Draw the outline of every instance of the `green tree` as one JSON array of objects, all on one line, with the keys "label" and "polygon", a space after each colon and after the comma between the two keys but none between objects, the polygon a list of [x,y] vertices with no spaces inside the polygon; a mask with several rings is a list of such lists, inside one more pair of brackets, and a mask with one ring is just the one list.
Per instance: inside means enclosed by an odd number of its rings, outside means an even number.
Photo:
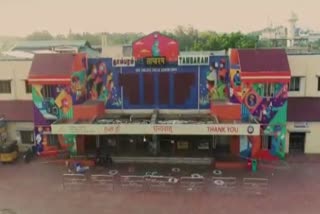
[{"label": "green tree", "polygon": [[172,33],[167,34],[167,35],[172,37],[178,41],[180,46],[180,50],[184,51],[188,51],[193,49],[194,43],[197,43],[199,37],[198,36],[199,33],[197,29],[196,29],[191,26],[186,26],[188,27],[183,26],[179,26],[175,28]]},{"label": "green tree", "polygon": [[[240,32],[226,33],[219,33],[212,31],[204,31],[200,32],[192,26],[178,26],[171,31],[163,31],[162,33],[177,40],[179,43],[181,51],[201,51],[222,50],[232,48],[252,48],[259,47],[258,38],[258,34],[249,34],[247,35]],[[81,33],[74,33],[70,32],[68,36],[60,35],[54,37],[47,31],[38,31],[33,33],[26,37],[26,39],[31,40],[40,40],[61,39],[80,40],[84,40],[88,41],[92,45],[100,45],[102,33],[91,33],[87,32]],[[132,44],[132,42],[144,36],[143,33],[131,33],[106,33],[108,45],[121,45]],[[272,47],[272,44],[269,46]]]},{"label": "green tree", "polygon": [[26,40],[51,40],[55,38],[47,31],[45,30],[43,31],[37,31],[32,33],[26,37]]}]

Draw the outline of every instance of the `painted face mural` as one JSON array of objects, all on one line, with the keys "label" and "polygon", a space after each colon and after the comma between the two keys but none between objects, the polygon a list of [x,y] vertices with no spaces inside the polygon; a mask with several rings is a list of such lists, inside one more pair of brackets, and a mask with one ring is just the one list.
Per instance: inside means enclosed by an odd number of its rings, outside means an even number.
[{"label": "painted face mural", "polygon": [[160,53],[159,45],[158,34],[155,34],[154,37],[154,41],[152,47],[152,56],[156,57],[161,56]]},{"label": "painted face mural", "polygon": [[83,103],[86,99],[87,94],[86,87],[86,75],[85,71],[80,71],[82,72],[75,72],[72,74],[71,81],[71,94],[73,99],[73,103],[75,104],[79,104]]},{"label": "painted face mural", "polygon": [[208,72],[206,77],[207,83],[208,94],[210,101],[217,93],[217,71],[213,63],[211,66],[210,64],[210,68]]},{"label": "painted face mural", "polygon": [[157,32],[148,35],[134,42],[132,46],[133,52],[133,57],[136,59],[141,59],[145,57],[156,57],[161,56],[165,57],[167,62],[171,63],[172,62],[176,62],[178,61],[179,51],[179,46],[178,42],[168,37]]},{"label": "painted face mural", "polygon": [[[121,98],[118,94],[119,86],[114,84],[114,71],[112,67],[108,65],[108,60],[105,61],[101,60],[97,62],[95,61],[91,61],[88,72],[87,79],[87,89],[89,94],[89,98],[93,100],[100,100],[105,102],[105,105],[109,108],[117,108],[121,106]],[[111,65],[111,59],[110,62]]]},{"label": "painted face mural", "polygon": [[228,97],[228,93],[227,86],[228,78],[226,66],[226,62],[224,59],[220,59],[220,60],[213,63],[211,63],[209,71],[207,74],[207,87],[209,94],[209,99],[214,100],[222,100],[227,98]]},{"label": "painted face mural", "polygon": [[200,66],[200,84],[199,88],[200,92],[199,103],[201,108],[209,108],[211,100],[224,100],[228,98],[229,91],[228,86],[230,83],[227,61],[225,57],[217,56],[209,56],[210,66]]},{"label": "painted face mural", "polygon": [[240,71],[237,69],[231,69],[230,72],[230,76],[229,74],[230,80],[229,90],[230,96],[230,101],[234,103],[240,103],[242,99],[242,93],[241,84]]}]

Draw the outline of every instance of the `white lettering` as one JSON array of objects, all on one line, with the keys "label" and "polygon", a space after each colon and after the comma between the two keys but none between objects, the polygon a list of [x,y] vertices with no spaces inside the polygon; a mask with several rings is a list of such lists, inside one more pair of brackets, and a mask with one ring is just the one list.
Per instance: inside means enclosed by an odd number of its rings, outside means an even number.
[{"label": "white lettering", "polygon": [[115,67],[134,67],[135,65],[135,59],[130,57],[125,57],[123,58],[113,58],[112,61],[112,66]]},{"label": "white lettering", "polygon": [[209,65],[209,56],[201,55],[197,55],[199,56],[179,56],[178,61],[178,65]]},{"label": "white lettering", "polygon": [[223,134],[223,133],[227,134],[228,133],[233,134],[237,134],[239,131],[238,127],[232,127],[234,126],[229,127],[223,126],[208,126],[207,129],[208,132],[211,133],[218,133]]}]

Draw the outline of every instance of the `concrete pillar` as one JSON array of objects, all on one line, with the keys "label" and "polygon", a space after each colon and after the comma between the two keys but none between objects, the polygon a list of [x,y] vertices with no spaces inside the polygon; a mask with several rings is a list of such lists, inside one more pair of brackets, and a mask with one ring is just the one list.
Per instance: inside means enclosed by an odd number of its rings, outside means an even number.
[{"label": "concrete pillar", "polygon": [[153,155],[155,156],[159,154],[160,150],[160,143],[157,135],[153,135],[152,138],[151,142],[150,140],[149,143],[149,152]]}]

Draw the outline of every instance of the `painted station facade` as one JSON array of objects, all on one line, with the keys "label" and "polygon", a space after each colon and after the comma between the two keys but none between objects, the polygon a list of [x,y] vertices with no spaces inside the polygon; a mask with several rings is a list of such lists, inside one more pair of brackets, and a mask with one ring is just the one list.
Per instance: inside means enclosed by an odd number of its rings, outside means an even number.
[{"label": "painted station facade", "polygon": [[120,58],[89,58],[84,54],[39,54],[34,57],[27,82],[32,83],[32,94],[34,107],[35,141],[39,155],[54,154],[67,149],[73,156],[93,153],[99,148],[115,156],[134,156],[143,157],[147,156],[170,157],[221,157],[232,156],[242,158],[254,158],[271,159],[284,158],[285,154],[288,86],[291,77],[286,52],[280,49],[231,49],[228,54],[208,54],[182,55],[179,51],[179,45],[177,41],[159,33],[154,32],[132,43],[132,57]]}]

